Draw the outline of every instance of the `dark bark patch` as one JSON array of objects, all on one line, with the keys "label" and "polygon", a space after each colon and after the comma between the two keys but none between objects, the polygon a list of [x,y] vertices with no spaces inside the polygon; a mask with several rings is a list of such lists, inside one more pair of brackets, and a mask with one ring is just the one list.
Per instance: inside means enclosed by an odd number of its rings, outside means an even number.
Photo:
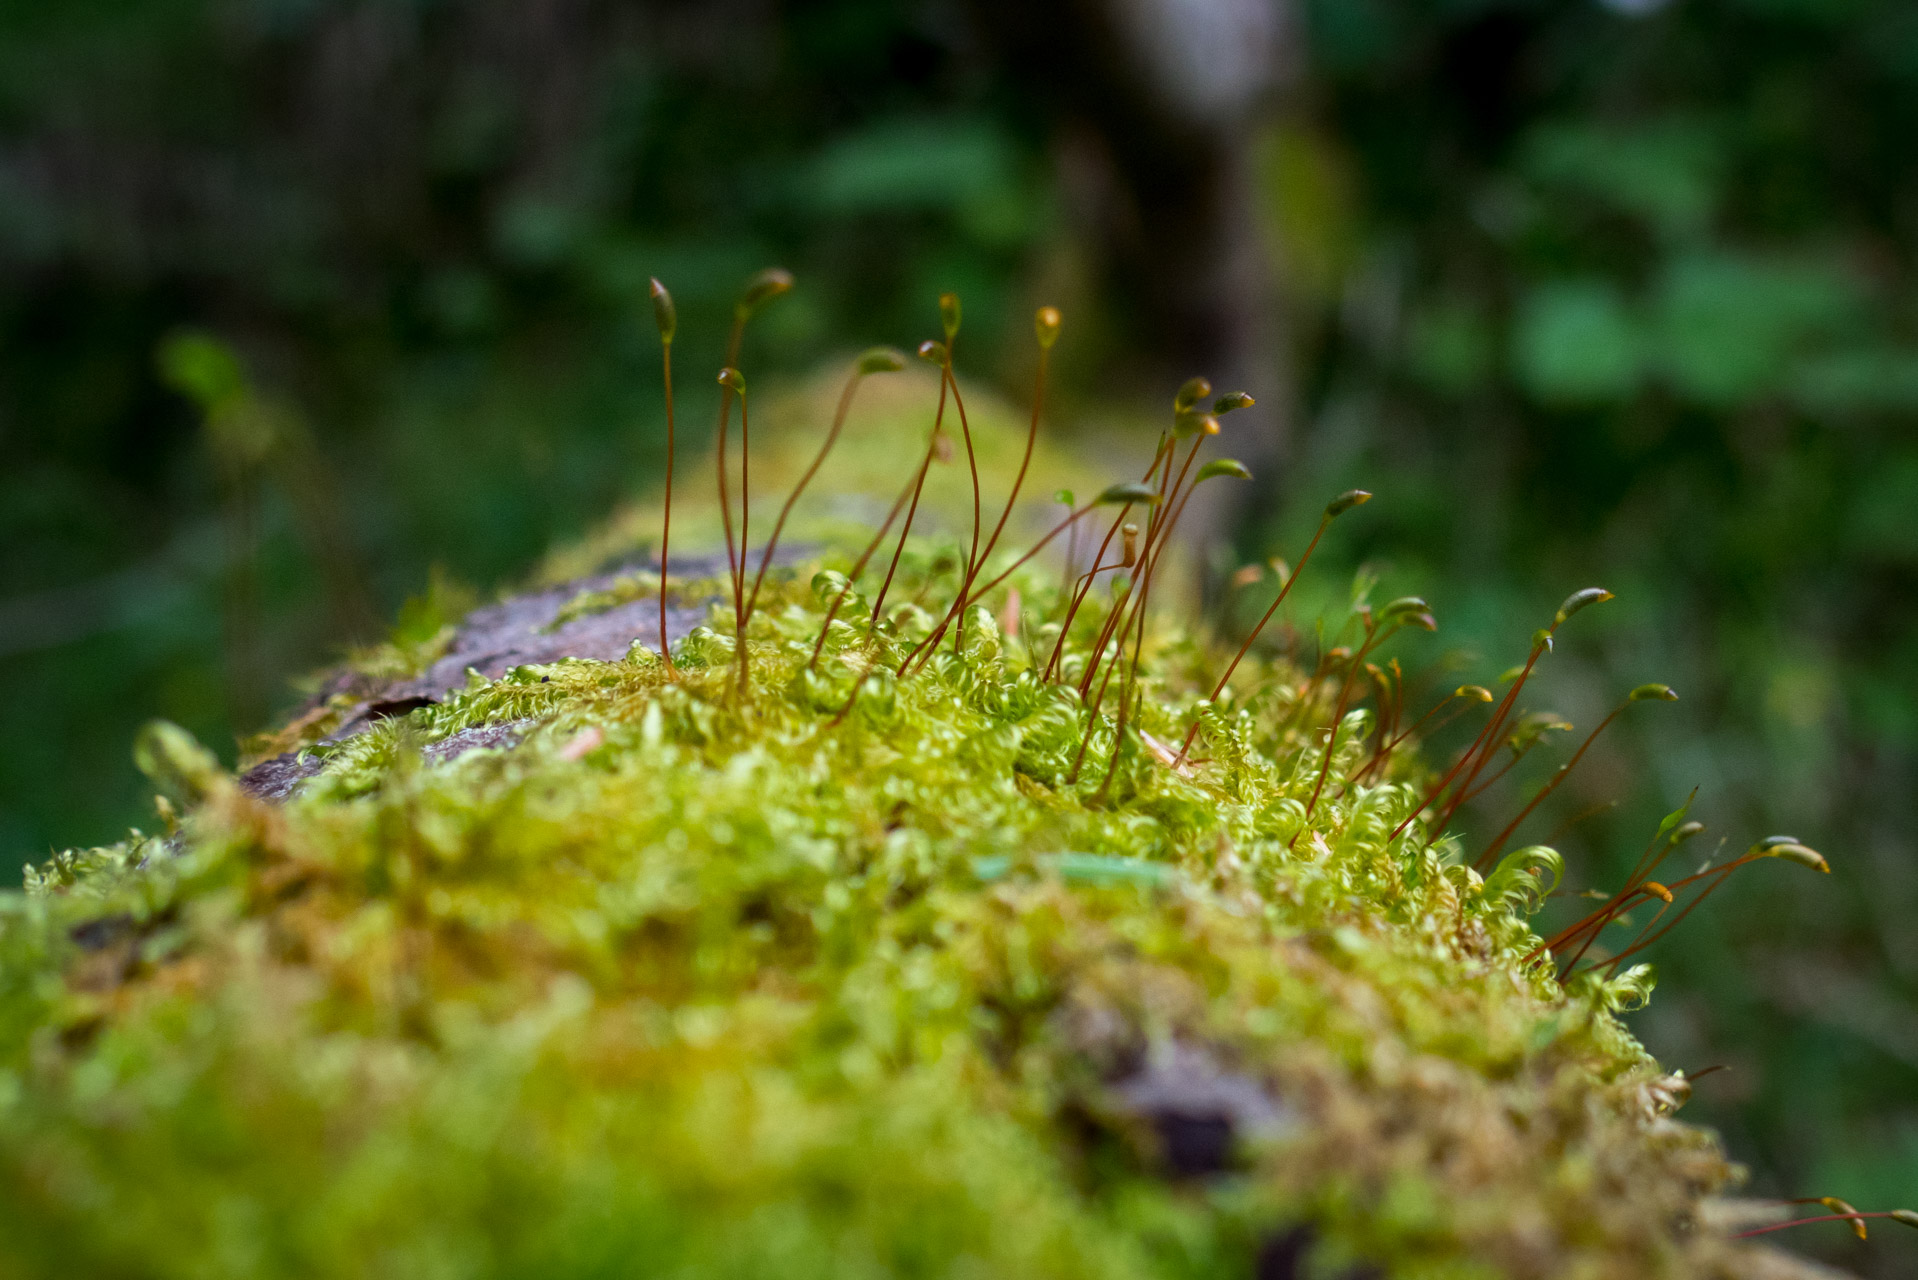
[{"label": "dark bark patch", "polygon": [[1111,1087],[1111,1096],[1121,1112],[1147,1124],[1156,1137],[1159,1157],[1174,1178],[1195,1178],[1223,1172],[1231,1168],[1244,1143],[1278,1136],[1295,1124],[1291,1109],[1269,1095],[1261,1081],[1223,1067],[1208,1049],[1176,1041],[1149,1051],[1139,1069]]},{"label": "dark bark patch", "polygon": [[238,780],[240,788],[255,798],[271,802],[281,802],[289,798],[301,783],[321,772],[322,762],[308,752],[286,752],[260,762],[241,775]]}]

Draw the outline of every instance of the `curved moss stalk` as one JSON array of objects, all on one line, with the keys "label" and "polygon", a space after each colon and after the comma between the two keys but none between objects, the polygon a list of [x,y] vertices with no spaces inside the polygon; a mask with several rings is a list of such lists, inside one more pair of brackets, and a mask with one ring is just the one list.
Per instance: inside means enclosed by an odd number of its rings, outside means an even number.
[{"label": "curved moss stalk", "polygon": [[658,601],[659,623],[659,649],[670,676],[674,671],[667,631],[667,592],[675,451],[675,422],[671,351],[676,329],[676,310],[667,288],[656,278],[652,278],[650,286],[656,322],[661,338],[667,437],[664,508],[660,554],[660,585]]},{"label": "curved moss stalk", "polygon": [[[1055,307],[1041,307],[1035,318],[1035,331],[1040,351],[1031,417],[1021,461],[1000,517],[983,549],[975,544],[951,607],[927,639],[907,657],[901,668],[902,672],[916,660],[923,666],[946,632],[956,622],[955,645],[962,644],[967,601],[975,578],[996,547],[1019,495],[1030,466],[1042,414],[1050,350],[1058,338],[1061,316]],[[955,382],[953,388],[963,427],[965,418]],[[950,356],[948,352],[947,372],[950,378]],[[968,429],[968,451],[971,455],[970,433]]]},{"label": "curved moss stalk", "polygon": [[[1328,506],[1312,538],[1290,576],[1286,578],[1272,603],[1247,635],[1233,658],[1207,696],[1208,704],[1216,701],[1258,637],[1286,599],[1332,521],[1345,512],[1369,500],[1372,494],[1361,490],[1352,490],[1336,499]],[[1199,732],[1200,723],[1196,720],[1189,729],[1176,758],[1177,763],[1183,764]]]},{"label": "curved moss stalk", "polygon": [[[869,622],[872,627],[877,625],[915,519],[925,479],[938,444],[947,401],[948,389],[953,386],[950,369],[949,350],[941,344],[929,340],[921,345],[918,352],[921,358],[934,360],[940,367],[939,397],[927,450],[912,483],[910,505],[885,577],[875,598]],[[969,462],[972,456],[969,428],[966,432]],[[977,485],[975,472],[975,493]]]}]

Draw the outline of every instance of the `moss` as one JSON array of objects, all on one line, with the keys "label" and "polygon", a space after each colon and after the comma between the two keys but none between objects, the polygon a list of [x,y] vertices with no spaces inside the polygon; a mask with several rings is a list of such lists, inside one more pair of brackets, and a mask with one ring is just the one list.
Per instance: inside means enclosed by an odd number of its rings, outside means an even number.
[{"label": "moss", "polygon": [[[1615,1016],[1647,989],[1643,974],[1565,991],[1527,956],[1546,853],[1522,850],[1484,879],[1418,822],[1392,837],[1428,775],[1408,747],[1369,785],[1326,788],[1308,818],[1338,682],[1257,653],[1208,717],[1209,759],[1175,771],[1130,732],[1116,746],[1110,715],[1091,721],[1090,767],[1071,780],[1088,718],[1075,693],[1037,678],[1027,644],[992,621],[1015,588],[1032,618],[1058,617],[1053,574],[1020,572],[921,674],[890,674],[935,619],[917,603],[896,604],[879,630],[835,622],[817,668],[808,665],[826,594],[852,558],[833,543],[773,579],[750,634],[751,686],[737,690],[730,637],[702,627],[678,647],[676,678],[642,645],[624,661],[526,666],[336,743],[294,732],[324,767],[282,806],[256,799],[176,732],[149,735],[141,758],[184,814],[175,831],[56,858],[0,903],[0,1223],[9,1275],[1277,1276],[1372,1265],[1393,1276],[1718,1276],[1784,1265],[1713,1230],[1710,1198],[1734,1178],[1714,1139],[1669,1117],[1680,1092]],[[1145,645],[1139,727],[1176,741],[1216,660],[1199,638],[1160,616]],[[894,600],[943,600],[955,590],[953,555],[936,537],[909,550]],[[1368,736],[1363,709],[1340,724],[1332,776],[1352,772]],[[441,745],[505,723],[502,745],[453,753]]]}]

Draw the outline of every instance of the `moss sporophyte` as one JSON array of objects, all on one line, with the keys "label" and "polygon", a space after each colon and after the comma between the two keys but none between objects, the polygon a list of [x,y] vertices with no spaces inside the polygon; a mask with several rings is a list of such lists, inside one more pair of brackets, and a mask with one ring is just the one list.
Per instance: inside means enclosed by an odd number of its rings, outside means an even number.
[{"label": "moss sporophyte", "polygon": [[[1737,1277],[1806,1274],[1785,1255],[1739,1237],[1779,1225],[1779,1205],[1726,1198],[1739,1176],[1711,1135],[1672,1118],[1692,1086],[1651,1059],[1618,1017],[1650,994],[1651,971],[1628,962],[1740,867],[1767,858],[1824,866],[1795,839],[1659,884],[1651,876],[1698,825],[1672,814],[1627,882],[1584,920],[1542,939],[1529,926],[1562,870],[1549,847],[1505,849],[1517,822],[1473,851],[1451,828],[1501,750],[1520,758],[1563,721],[1524,713],[1518,698],[1564,622],[1608,593],[1579,592],[1537,636],[1502,694],[1470,685],[1415,716],[1389,639],[1437,627],[1422,599],[1357,606],[1313,662],[1260,640],[1330,524],[1369,495],[1335,499],[1296,565],[1236,579],[1277,592],[1250,635],[1208,635],[1161,606],[1178,518],[1196,485],[1245,468],[1196,458],[1248,399],[1188,382],[1141,478],[1096,476],[1046,438],[1039,409],[1016,416],[955,376],[958,300],[946,299],[924,382],[894,352],[870,352],[821,394],[754,403],[760,475],[790,492],[753,567],[740,326],[791,279],[766,272],[737,307],[707,497],[672,492],[680,539],[724,554],[666,557],[666,509],[638,508],[550,566],[543,587],[476,611],[434,641],[362,654],[236,779],[178,728],[149,728],[135,754],[162,792],[163,831],[54,857],[0,902],[0,1231],[8,1275],[764,1275]],[[1098,493],[1024,537],[1028,472]],[[1488,719],[1453,761],[1421,758],[1433,724],[1478,710]],[[658,538],[658,570],[577,576]],[[948,403],[960,420],[969,466],[937,466]],[[741,400],[737,505],[725,460],[732,398]],[[1612,926],[1651,900],[1661,915],[1613,943]],[[663,285],[653,290],[668,356],[677,321]],[[1059,318],[1038,318],[1039,391]],[[1846,1229],[1877,1216],[1823,1201]],[[782,425],[818,407],[819,433]]]}]

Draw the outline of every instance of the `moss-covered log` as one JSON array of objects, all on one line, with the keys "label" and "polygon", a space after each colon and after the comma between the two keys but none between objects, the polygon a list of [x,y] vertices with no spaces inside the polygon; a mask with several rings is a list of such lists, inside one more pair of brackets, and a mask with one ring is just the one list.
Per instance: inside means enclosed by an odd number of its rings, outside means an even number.
[{"label": "moss-covered log", "polygon": [[[722,585],[674,581],[681,606],[714,611],[661,662],[643,571],[554,587],[359,662],[271,745],[284,755],[236,779],[176,730],[150,730],[140,759],[168,796],[165,832],[53,858],[0,912],[0,1274],[170,1276],[1044,1276],[1765,1277],[1807,1272],[1729,1233],[1760,1218],[1719,1197],[1736,1179],[1714,1138],[1673,1118],[1689,1087],[1650,1058],[1616,1016],[1647,993],[1643,973],[1590,974],[1563,987],[1527,922],[1555,874],[1550,851],[1521,849],[1481,876],[1417,808],[1433,780],[1410,737],[1386,752],[1336,661],[1308,671],[1258,647],[1214,701],[1219,648],[1161,611],[1135,634],[1138,661],[1095,714],[1074,687],[1126,593],[1094,592],[1059,647],[1060,575],[1035,561],[992,590],[921,666],[896,674],[936,627],[963,574],[963,538],[915,540],[876,626],[855,587],[813,650],[857,548],[822,511],[812,549],[772,571],[751,627],[744,690]],[[618,652],[531,652],[538,636],[599,635],[618,618]],[[1000,457],[1021,434],[980,411],[972,429]],[[1197,716],[1200,747],[1182,763],[1176,748]]]}]

